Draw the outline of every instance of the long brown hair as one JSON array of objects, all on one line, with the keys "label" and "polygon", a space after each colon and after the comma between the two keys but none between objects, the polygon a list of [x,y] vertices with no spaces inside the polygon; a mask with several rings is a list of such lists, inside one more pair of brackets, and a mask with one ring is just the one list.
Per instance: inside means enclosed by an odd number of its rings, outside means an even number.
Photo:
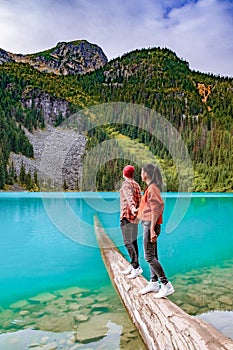
[{"label": "long brown hair", "polygon": [[156,165],[149,163],[150,164],[145,164],[142,168],[148,175],[151,180],[150,184],[153,183],[155,183],[160,190],[161,192],[162,190],[162,183],[163,185],[162,176],[159,167]]}]

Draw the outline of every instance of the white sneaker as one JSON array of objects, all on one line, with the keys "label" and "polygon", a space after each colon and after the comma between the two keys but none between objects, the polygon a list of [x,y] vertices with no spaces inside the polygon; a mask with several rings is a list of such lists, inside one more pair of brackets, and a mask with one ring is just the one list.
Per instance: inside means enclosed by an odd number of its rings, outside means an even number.
[{"label": "white sneaker", "polygon": [[129,265],[126,269],[121,272],[125,275],[130,274],[133,269],[132,265]]},{"label": "white sneaker", "polygon": [[131,272],[128,276],[128,278],[132,279],[137,277],[137,276],[141,275],[143,271],[141,267],[140,266],[136,269],[133,268]]},{"label": "white sneaker", "polygon": [[144,294],[151,292],[158,292],[160,289],[159,283],[158,282],[154,282],[150,281],[147,286],[140,290],[139,293],[143,295]]},{"label": "white sneaker", "polygon": [[171,283],[171,282],[166,283],[168,284],[161,284],[161,286],[160,291],[153,296],[155,298],[162,298],[167,296],[170,295],[175,292],[175,290]]}]

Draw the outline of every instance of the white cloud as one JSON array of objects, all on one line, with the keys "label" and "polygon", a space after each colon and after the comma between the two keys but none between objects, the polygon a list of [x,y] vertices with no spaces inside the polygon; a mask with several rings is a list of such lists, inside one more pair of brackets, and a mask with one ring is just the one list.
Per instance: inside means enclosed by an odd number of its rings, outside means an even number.
[{"label": "white cloud", "polygon": [[232,40],[233,30],[231,1],[209,0],[190,1],[180,0],[145,0],[136,2],[132,0],[101,0],[97,2],[93,0],[42,0],[37,2],[29,0],[1,0],[0,7],[0,47],[11,52],[28,53],[40,51],[55,46],[58,41],[69,41],[79,39],[85,39],[99,45],[110,59],[118,56],[137,48],[154,47],[158,46],[167,47],[176,52],[178,56],[183,58],[189,62],[192,69],[224,75],[233,75],[233,47]]},{"label": "white cloud", "polygon": [[177,55],[182,55],[186,60],[190,62],[192,68],[198,70],[232,75],[233,71],[233,66],[232,62],[233,54],[233,47],[232,43],[233,27],[232,19],[226,11],[224,4],[213,0],[202,0],[197,3],[187,5],[182,8],[173,10],[170,14],[170,25],[169,30],[171,34],[168,43],[171,48],[176,51]]}]

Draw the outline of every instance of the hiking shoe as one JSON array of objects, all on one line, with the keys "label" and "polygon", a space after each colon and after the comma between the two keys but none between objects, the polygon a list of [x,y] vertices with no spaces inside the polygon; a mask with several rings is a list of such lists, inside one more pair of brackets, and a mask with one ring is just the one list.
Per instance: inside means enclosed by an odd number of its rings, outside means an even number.
[{"label": "hiking shoe", "polygon": [[158,293],[157,293],[152,297],[157,298],[162,298],[167,296],[170,295],[175,292],[175,290],[171,283],[171,282],[166,283],[168,284],[161,284],[161,287]]},{"label": "hiking shoe", "polygon": [[132,265],[129,265],[126,269],[121,272],[125,275],[126,275],[130,274],[133,269]]},{"label": "hiking shoe", "polygon": [[136,269],[133,268],[131,272],[128,276],[128,278],[132,279],[137,277],[137,276],[141,275],[143,271],[141,267],[140,266]]},{"label": "hiking shoe", "polygon": [[147,286],[140,290],[139,293],[143,295],[150,292],[159,292],[160,288],[159,283],[157,281],[155,282],[150,281]]}]

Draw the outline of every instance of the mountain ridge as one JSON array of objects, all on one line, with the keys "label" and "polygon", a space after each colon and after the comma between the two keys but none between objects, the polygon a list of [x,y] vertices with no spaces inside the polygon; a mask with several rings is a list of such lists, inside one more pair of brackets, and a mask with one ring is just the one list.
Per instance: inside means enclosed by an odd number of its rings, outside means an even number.
[{"label": "mountain ridge", "polygon": [[85,40],[75,40],[77,41],[65,42],[58,42],[55,47],[33,54],[16,54],[0,49],[0,61],[4,64],[4,52],[5,54],[5,61],[8,62],[27,63],[39,71],[42,72],[66,75],[85,74],[101,67],[108,61],[106,56],[103,51],[98,45],[90,43]]}]

